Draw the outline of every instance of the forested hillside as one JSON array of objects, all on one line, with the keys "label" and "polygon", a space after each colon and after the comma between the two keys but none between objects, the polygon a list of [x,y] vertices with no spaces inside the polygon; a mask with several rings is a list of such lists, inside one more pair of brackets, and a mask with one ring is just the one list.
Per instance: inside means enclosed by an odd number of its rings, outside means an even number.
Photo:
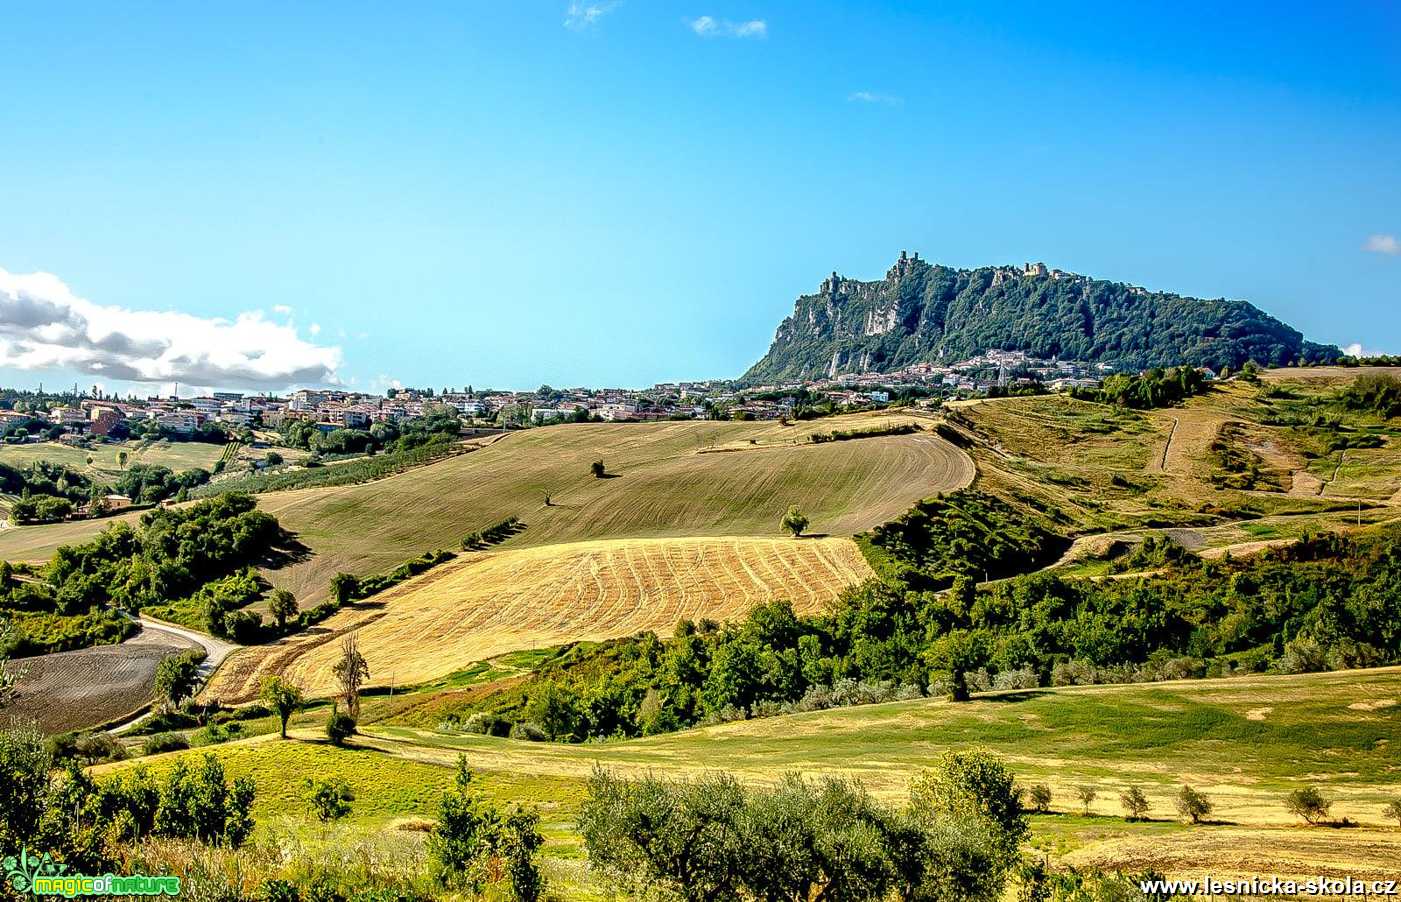
[{"label": "forested hillside", "polygon": [[991,349],[1022,350],[1036,357],[1105,362],[1132,369],[1185,364],[1237,368],[1249,360],[1274,366],[1334,360],[1340,350],[1304,340],[1302,334],[1243,300],[1199,299],[1032,266],[957,269],[902,255],[881,281],[862,282],[831,274],[817,294],[799,297],[793,313],[779,327],[770,350],[742,377],[749,382],[819,378],[847,372],[890,372],[918,362],[953,363]]}]

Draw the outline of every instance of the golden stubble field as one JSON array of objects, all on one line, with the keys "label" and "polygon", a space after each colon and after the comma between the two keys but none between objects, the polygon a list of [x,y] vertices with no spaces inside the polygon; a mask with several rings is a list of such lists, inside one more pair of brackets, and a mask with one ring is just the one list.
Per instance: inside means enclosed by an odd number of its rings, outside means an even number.
[{"label": "golden stubble field", "polygon": [[504,652],[585,640],[602,640],[652,630],[668,636],[681,619],[731,620],[743,616],[758,603],[778,599],[790,601],[799,613],[819,612],[845,588],[870,577],[871,570],[850,538],[711,537],[705,538],[608,540],[469,554],[341,612],[311,630],[277,644],[240,650],[215,675],[206,694],[229,702],[251,699],[265,676],[279,672],[315,696],[334,691],[332,669],[341,652],[339,638],[353,631],[371,669],[370,685],[421,684]]}]

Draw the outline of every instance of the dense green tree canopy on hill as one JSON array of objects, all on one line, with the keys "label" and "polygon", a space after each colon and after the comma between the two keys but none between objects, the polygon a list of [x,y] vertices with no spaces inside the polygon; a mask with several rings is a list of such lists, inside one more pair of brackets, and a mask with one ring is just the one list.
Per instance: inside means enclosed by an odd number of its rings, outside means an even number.
[{"label": "dense green tree canopy on hill", "polygon": [[1237,368],[1250,359],[1268,365],[1329,361],[1341,356],[1338,348],[1306,342],[1300,333],[1243,300],[1198,299],[1065,273],[1025,274],[1021,268],[991,266],[967,271],[902,257],[882,281],[860,282],[833,275],[817,294],[799,297],[793,314],[780,325],[769,352],[742,377],[749,383],[824,377],[846,372],[890,372],[918,362],[953,363],[992,349],[1023,350],[1035,357],[1114,363],[1129,370],[1183,364]]},{"label": "dense green tree canopy on hill", "polygon": [[266,558],[284,535],[275,517],[258,510],[250,496],[229,493],[185,507],[159,509],[145,513],[135,527],[125,522],[113,524],[86,543],[60,546],[47,566],[25,568],[23,579],[9,563],[0,564],[0,615],[14,615],[18,626],[17,653],[36,654],[120,639],[129,632],[129,621],[117,611],[137,612],[143,607],[203,593],[216,601],[238,594],[240,605],[261,591],[262,585],[245,568]]}]

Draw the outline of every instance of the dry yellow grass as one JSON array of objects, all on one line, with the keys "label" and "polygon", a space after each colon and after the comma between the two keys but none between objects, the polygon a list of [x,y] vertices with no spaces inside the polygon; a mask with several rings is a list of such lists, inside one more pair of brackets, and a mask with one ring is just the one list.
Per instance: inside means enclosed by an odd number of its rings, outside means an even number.
[{"label": "dry yellow grass", "polygon": [[340,654],[339,637],[354,630],[371,670],[370,685],[423,683],[507,651],[581,640],[598,640],[652,630],[668,635],[681,618],[735,619],[767,599],[786,599],[800,612],[817,612],[846,587],[872,575],[854,542],[845,538],[731,537],[595,541],[468,555],[377,596],[371,602],[339,613],[308,633],[275,645],[241,650],[218,671],[208,694],[231,701],[251,698],[263,676],[280,672],[314,695],[333,691],[332,667]]},{"label": "dry yellow grass", "polygon": [[1131,835],[1090,844],[1065,856],[1061,863],[1078,868],[1100,868],[1136,872],[1153,869],[1170,877],[1191,878],[1210,873],[1222,877],[1256,875],[1303,881],[1319,877],[1334,879],[1349,877],[1361,880],[1394,880],[1401,876],[1401,832],[1393,829],[1355,829],[1215,826],[1149,836]]}]

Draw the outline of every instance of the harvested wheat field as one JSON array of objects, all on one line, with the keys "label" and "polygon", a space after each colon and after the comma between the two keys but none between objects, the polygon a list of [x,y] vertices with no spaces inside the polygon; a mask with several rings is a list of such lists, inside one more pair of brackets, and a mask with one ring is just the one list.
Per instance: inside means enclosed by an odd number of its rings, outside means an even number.
[{"label": "harvested wheat field", "polygon": [[308,633],[272,646],[250,648],[236,653],[215,676],[209,695],[238,702],[252,697],[265,674],[282,673],[312,694],[326,694],[334,688],[330,669],[340,654],[340,637],[354,630],[371,670],[370,685],[422,683],[507,651],[581,640],[600,640],[651,630],[668,635],[680,619],[740,618],[759,602],[788,599],[799,612],[816,612],[833,600],[842,589],[872,575],[853,540],[833,537],[801,539],[733,537],[596,541],[471,555],[440,567],[335,616]]}]

